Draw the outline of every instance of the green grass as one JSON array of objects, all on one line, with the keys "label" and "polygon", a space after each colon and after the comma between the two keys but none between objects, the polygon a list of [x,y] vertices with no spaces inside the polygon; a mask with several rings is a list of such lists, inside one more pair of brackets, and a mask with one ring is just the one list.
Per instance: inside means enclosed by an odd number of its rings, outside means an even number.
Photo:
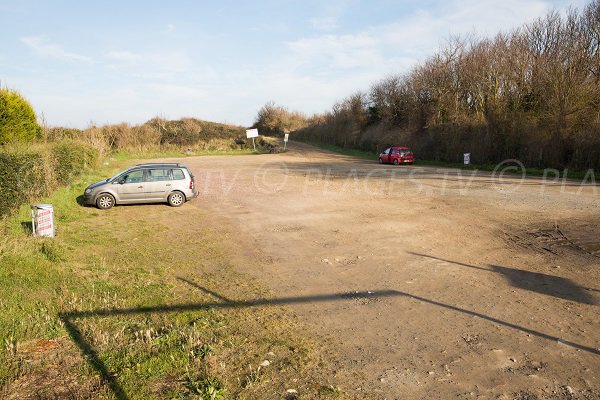
[{"label": "green grass", "polygon": [[219,150],[221,149],[194,150],[189,152],[180,150],[146,150],[142,151],[124,150],[117,150],[108,157],[116,161],[123,161],[135,159],[175,158],[201,156],[238,155],[261,154],[261,152],[246,148],[242,149],[236,148],[238,149]]},{"label": "green grass", "polygon": [[334,145],[316,142],[306,142],[306,143],[322,149],[330,151],[336,153],[354,157],[371,160],[377,160],[377,154],[361,150],[349,148],[346,148]]},{"label": "green grass", "polygon": [[[33,391],[64,397],[74,390],[84,398],[115,398],[115,391],[99,380],[101,364],[130,399],[165,398],[218,398],[223,395],[234,398],[262,398],[264,393],[279,393],[281,398],[289,385],[302,386],[308,398],[314,398],[327,382],[319,368],[316,345],[297,334],[299,327],[282,307],[220,309],[208,305],[219,301],[181,278],[230,298],[247,299],[269,296],[253,281],[235,272],[228,251],[235,246],[226,233],[209,228],[203,209],[188,205],[176,210],[165,205],[118,207],[104,211],[78,205],[76,201],[87,185],[119,171],[128,161],[117,161],[40,201],[54,205],[57,235],[54,239],[30,237],[29,208],[24,205],[15,216],[5,220],[0,237],[0,389],[17,396]],[[199,305],[193,309],[158,313],[158,308],[191,303]],[[128,315],[94,314],[94,310],[119,310],[124,308],[140,310]],[[277,354],[270,367],[257,371],[258,365],[270,352]],[[36,350],[37,343],[51,340],[56,349]],[[87,346],[95,352],[84,357],[80,351]],[[142,313],[140,307],[150,307]]]}]

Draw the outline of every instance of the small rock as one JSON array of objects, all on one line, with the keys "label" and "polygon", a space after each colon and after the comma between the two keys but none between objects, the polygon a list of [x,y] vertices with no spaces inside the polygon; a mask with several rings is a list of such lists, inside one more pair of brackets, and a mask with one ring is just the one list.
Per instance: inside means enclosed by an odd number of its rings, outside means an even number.
[{"label": "small rock", "polygon": [[342,261],[338,258],[335,258],[335,262],[339,262],[338,263]]},{"label": "small rock", "polygon": [[558,265],[553,268],[559,269],[562,267],[559,265]]},{"label": "small rock", "polygon": [[298,392],[297,390],[293,389],[287,389],[286,392],[288,394],[297,394]]},{"label": "small rock", "polygon": [[510,361],[514,363],[517,361],[515,358],[509,358]]},{"label": "small rock", "polygon": [[565,388],[569,394],[572,394],[570,395],[574,394],[574,390],[569,386],[566,386]]},{"label": "small rock", "polygon": [[266,367],[270,365],[270,361],[268,360],[264,360],[264,361],[260,363],[261,368],[262,367]]},{"label": "small rock", "polygon": [[433,371],[429,371],[428,374],[431,375],[435,374],[435,372]]},{"label": "small rock", "polygon": [[271,351],[266,354],[270,357],[274,357],[276,355]]}]

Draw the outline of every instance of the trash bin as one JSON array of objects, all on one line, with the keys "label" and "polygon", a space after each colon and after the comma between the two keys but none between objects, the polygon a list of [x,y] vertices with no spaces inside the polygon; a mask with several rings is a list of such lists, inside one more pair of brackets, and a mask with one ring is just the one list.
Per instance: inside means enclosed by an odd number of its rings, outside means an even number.
[{"label": "trash bin", "polygon": [[51,237],[55,237],[54,217],[53,206],[49,204],[36,204],[31,206],[32,225],[33,236]]}]

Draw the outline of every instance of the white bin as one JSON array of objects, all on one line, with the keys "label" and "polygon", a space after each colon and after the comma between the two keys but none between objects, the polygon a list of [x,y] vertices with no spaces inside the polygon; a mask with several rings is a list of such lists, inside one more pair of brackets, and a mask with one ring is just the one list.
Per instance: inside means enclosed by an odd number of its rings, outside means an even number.
[{"label": "white bin", "polygon": [[33,235],[36,236],[50,237],[54,237],[55,235],[54,217],[53,206],[49,204],[36,204],[31,207]]}]

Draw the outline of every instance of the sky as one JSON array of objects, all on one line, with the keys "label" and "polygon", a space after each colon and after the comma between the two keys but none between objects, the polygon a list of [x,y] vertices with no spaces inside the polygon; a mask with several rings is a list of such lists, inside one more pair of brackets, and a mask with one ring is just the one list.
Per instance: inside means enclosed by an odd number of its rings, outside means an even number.
[{"label": "sky", "polygon": [[18,91],[30,101],[38,116],[51,126],[84,128],[88,125],[127,122],[136,125],[157,116],[170,119],[189,117],[244,126],[252,125],[259,109],[269,101],[308,114],[326,111],[336,102],[359,90],[368,90],[371,85],[391,74],[403,74],[429,57],[452,35],[492,36],[501,31],[509,31],[544,15],[554,9],[563,11],[570,7],[583,8],[587,2],[582,0],[438,0],[407,1],[403,0],[344,0],[162,1],[0,0],[0,85]]}]

